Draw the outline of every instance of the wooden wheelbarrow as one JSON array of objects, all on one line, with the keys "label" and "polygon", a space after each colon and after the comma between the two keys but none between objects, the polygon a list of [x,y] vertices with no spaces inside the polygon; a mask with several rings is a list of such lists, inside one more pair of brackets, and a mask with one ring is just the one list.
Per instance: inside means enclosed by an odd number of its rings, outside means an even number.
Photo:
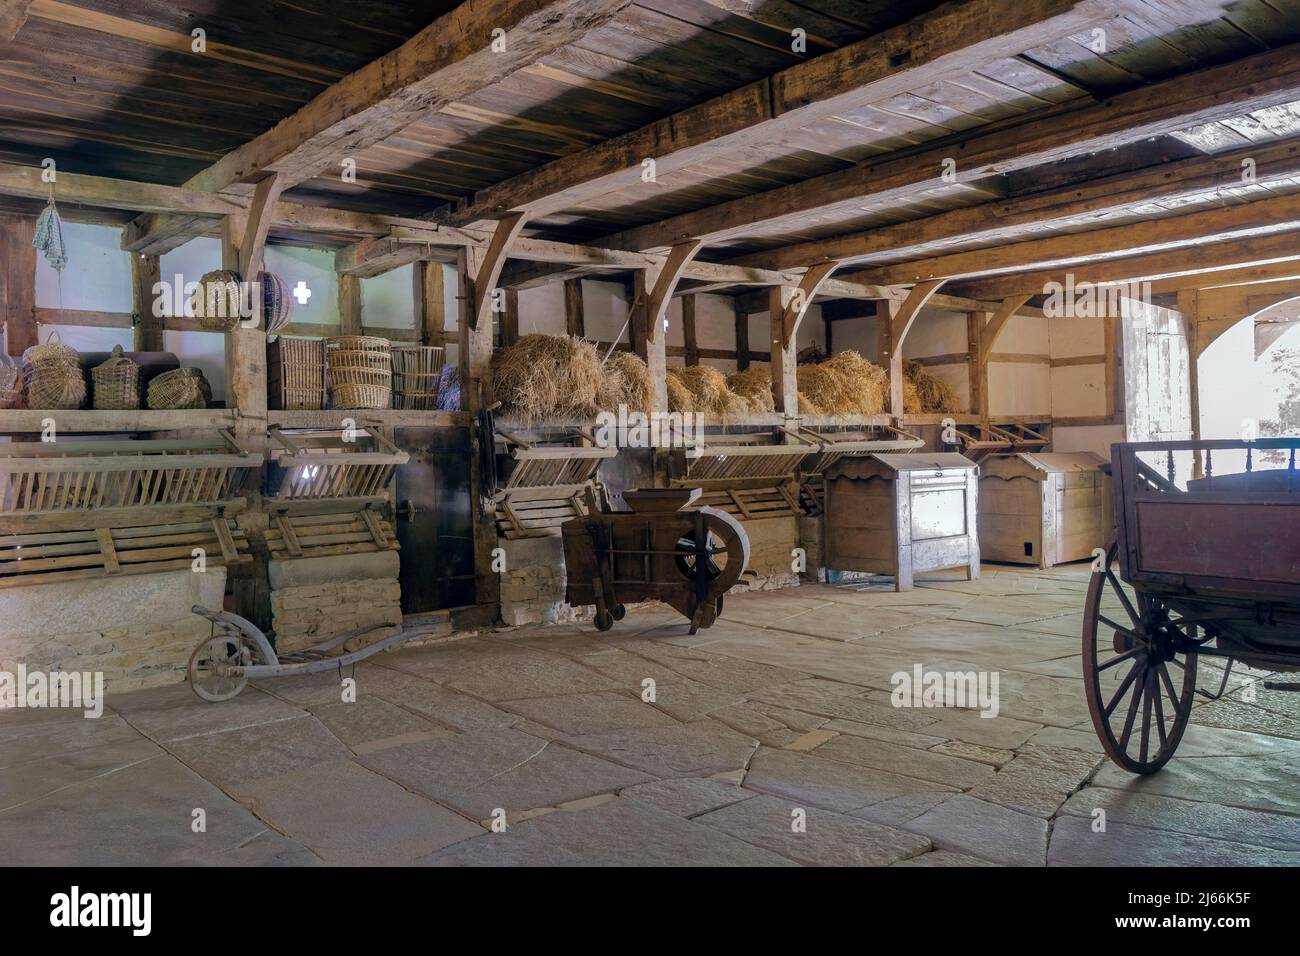
[{"label": "wooden wheelbarrow", "polygon": [[227,611],[214,612],[200,605],[193,605],[192,612],[210,621],[221,632],[201,641],[191,656],[188,667],[188,679],[193,692],[204,700],[214,702],[232,699],[242,691],[250,679],[306,675],[355,664],[387,648],[430,632],[426,629],[400,630],[394,634],[351,652],[343,652],[344,644],[392,625],[373,625],[353,630],[299,651],[279,656],[262,631],[246,619]]}]

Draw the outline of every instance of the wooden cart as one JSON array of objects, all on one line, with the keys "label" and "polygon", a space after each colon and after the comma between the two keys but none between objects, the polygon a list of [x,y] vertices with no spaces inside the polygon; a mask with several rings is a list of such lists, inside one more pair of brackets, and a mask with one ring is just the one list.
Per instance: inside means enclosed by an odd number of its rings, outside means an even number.
[{"label": "wooden cart", "polygon": [[[1083,632],[1083,666],[1085,690],[1094,727],[1108,755],[1119,765],[1139,774],[1155,772],[1171,758],[1185,730],[1196,694],[1217,697],[1196,687],[1198,659],[1204,656],[1228,659],[1218,694],[1225,690],[1233,661],[1272,671],[1300,671],[1300,476],[1295,467],[1300,438],[1253,441],[1186,441],[1118,444],[1111,447],[1117,536],[1093,573],[1086,601]],[[1222,460],[1245,451],[1245,471],[1215,475],[1215,453]],[[1178,481],[1193,455],[1203,456],[1205,477]],[[1260,455],[1281,456],[1283,468],[1257,471],[1255,458]],[[1298,685],[1265,685],[1291,690]]]},{"label": "wooden cart", "polygon": [[623,492],[632,512],[598,512],[593,499],[589,515],[566,522],[562,529],[568,582],[566,598],[571,607],[596,606],[596,628],[606,630],[623,617],[625,601],[661,600],[678,610],[691,621],[690,633],[712,625],[721,612],[725,593],[738,582],[749,561],[749,540],[741,524],[729,514],[699,504],[699,489],[657,489]]}]

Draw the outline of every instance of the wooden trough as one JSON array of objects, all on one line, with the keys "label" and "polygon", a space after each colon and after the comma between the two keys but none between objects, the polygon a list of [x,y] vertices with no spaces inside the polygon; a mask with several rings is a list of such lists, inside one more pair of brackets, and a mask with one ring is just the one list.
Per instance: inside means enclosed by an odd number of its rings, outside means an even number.
[{"label": "wooden trough", "polygon": [[1056,564],[1092,558],[1094,549],[1105,548],[1114,530],[1111,480],[1102,468],[1106,461],[1094,453],[1020,453],[990,456],[981,463],[978,526],[983,559],[1048,568]]}]

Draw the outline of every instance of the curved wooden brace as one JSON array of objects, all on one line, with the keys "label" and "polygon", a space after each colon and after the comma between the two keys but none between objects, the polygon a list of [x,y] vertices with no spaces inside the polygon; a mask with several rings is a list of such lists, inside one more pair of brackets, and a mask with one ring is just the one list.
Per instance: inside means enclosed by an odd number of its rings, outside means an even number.
[{"label": "curved wooden brace", "polygon": [[897,305],[890,318],[890,335],[891,351],[889,357],[890,385],[890,413],[897,418],[904,413],[903,390],[903,343],[920,311],[946,281],[946,277],[917,283],[912,288],[905,299]]},{"label": "curved wooden brace", "polygon": [[469,328],[477,330],[490,312],[492,292],[496,286],[506,259],[508,250],[521,231],[527,219],[527,212],[512,212],[499,220],[473,281],[473,307],[469,315]]},{"label": "curved wooden brace", "polygon": [[980,379],[980,414],[985,418],[989,414],[988,362],[998,338],[1009,321],[1029,300],[1033,296],[1027,295],[1014,295],[1003,299],[997,310],[991,314],[981,333],[978,361],[978,372]]},{"label": "curved wooden brace", "polygon": [[652,342],[657,341],[668,304],[678,283],[687,267],[704,244],[703,240],[694,239],[674,245],[671,249],[648,292],[646,305],[647,339]]},{"label": "curved wooden brace", "polygon": [[798,328],[811,305],[818,290],[831,275],[841,264],[839,260],[833,260],[809,267],[783,309],[781,331],[781,347],[787,350],[795,339]]}]

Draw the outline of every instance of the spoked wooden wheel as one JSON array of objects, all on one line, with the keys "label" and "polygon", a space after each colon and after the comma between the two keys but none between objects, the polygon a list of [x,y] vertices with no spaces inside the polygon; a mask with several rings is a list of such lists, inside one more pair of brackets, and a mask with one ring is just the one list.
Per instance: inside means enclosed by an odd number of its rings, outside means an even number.
[{"label": "spoked wooden wheel", "polygon": [[252,648],[237,634],[225,633],[205,640],[197,646],[190,659],[188,667],[189,682],[194,693],[204,700],[211,702],[219,702],[231,699],[238,695],[247,684],[247,678],[226,676],[216,672],[217,666],[246,666],[252,663]]},{"label": "spoked wooden wheel", "polygon": [[706,578],[712,580],[721,575],[726,568],[728,557],[728,548],[716,532],[708,529],[706,542],[703,549],[697,549],[696,543],[693,537],[683,537],[677,542],[676,549],[675,562],[680,572],[690,580],[695,580],[697,564],[700,560],[700,550],[703,550],[703,570]]},{"label": "spoked wooden wheel", "polygon": [[1161,768],[1175,752],[1189,720],[1196,686],[1197,654],[1196,626],[1178,622],[1159,598],[1124,587],[1115,570],[1117,547],[1112,543],[1107,553],[1104,570],[1093,572],[1087,596],[1083,629],[1083,672],[1087,701],[1096,732],[1110,758],[1130,772],[1149,774]]}]

